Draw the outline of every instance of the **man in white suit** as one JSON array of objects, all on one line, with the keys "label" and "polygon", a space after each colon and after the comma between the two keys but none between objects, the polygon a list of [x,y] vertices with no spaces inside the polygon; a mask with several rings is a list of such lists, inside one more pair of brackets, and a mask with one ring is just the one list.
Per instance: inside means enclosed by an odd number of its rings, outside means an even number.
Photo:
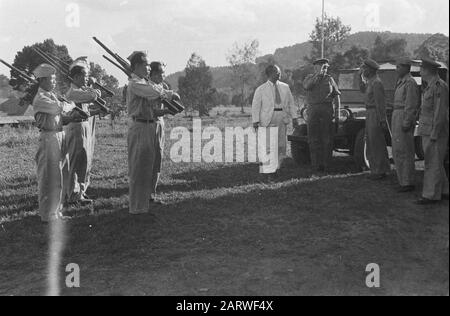
[{"label": "man in white suit", "polygon": [[[296,127],[298,124],[298,108],[295,103],[290,89],[288,85],[279,81],[281,77],[281,71],[279,67],[274,65],[269,65],[265,71],[269,81],[257,88],[253,99],[252,110],[253,125],[256,131],[261,127],[266,128],[267,136],[266,146],[269,147],[271,137],[277,136],[278,150],[278,159],[267,163],[263,163],[260,168],[260,173],[272,175],[278,171],[284,158],[286,157],[287,141],[287,127],[291,120]],[[273,133],[273,127],[278,128],[278,133]]]}]

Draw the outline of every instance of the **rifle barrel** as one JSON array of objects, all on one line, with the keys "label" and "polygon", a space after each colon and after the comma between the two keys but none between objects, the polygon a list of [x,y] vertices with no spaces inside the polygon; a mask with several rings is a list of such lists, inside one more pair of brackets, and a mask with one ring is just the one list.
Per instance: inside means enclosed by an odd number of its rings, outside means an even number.
[{"label": "rifle barrel", "polygon": [[17,68],[13,66],[1,59],[0,58],[0,62],[4,64],[6,66],[12,70],[16,72],[24,79],[30,82],[31,83],[36,83],[37,81],[33,78],[30,76],[29,76],[24,72]]}]

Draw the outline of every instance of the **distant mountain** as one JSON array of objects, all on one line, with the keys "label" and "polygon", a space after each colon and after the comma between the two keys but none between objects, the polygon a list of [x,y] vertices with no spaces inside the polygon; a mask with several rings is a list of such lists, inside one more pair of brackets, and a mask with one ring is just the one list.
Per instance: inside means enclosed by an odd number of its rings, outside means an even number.
[{"label": "distant mountain", "polygon": [[[348,39],[339,46],[338,50],[344,52],[353,46],[358,46],[362,48],[372,49],[374,43],[377,36],[381,36],[384,41],[401,38],[406,40],[408,44],[406,50],[412,56],[417,57],[416,54],[421,47],[425,47],[428,49],[433,49],[439,51],[446,50],[447,54],[446,60],[448,60],[448,37],[441,34],[415,34],[403,33],[381,32],[361,32],[350,35]],[[288,47],[280,48],[272,54],[266,55],[258,58],[257,63],[272,58],[281,66],[285,69],[296,69],[306,64],[304,58],[310,55],[312,48],[312,43],[305,42]],[[213,85],[220,91],[232,91],[233,78],[230,67],[211,68],[213,75]],[[167,77],[167,80],[175,90],[178,86],[178,78],[183,75],[183,72],[178,72]]]}]

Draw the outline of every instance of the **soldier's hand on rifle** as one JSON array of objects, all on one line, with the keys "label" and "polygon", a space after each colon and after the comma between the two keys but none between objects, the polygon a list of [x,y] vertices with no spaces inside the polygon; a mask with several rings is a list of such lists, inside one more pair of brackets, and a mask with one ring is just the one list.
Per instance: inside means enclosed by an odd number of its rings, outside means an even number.
[{"label": "soldier's hand on rifle", "polygon": [[172,97],[172,100],[180,102],[178,101],[181,101],[181,97],[176,93],[174,93]]}]

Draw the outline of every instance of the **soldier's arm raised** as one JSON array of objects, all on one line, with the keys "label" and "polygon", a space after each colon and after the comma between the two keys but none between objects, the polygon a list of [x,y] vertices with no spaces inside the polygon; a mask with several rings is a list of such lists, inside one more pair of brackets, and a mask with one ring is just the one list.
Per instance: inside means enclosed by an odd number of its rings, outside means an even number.
[{"label": "soldier's arm raised", "polygon": [[169,90],[165,90],[155,85],[144,83],[130,82],[128,89],[130,89],[130,92],[138,96],[146,98],[152,100],[156,100],[160,98],[165,99],[171,99],[173,94],[173,91]]},{"label": "soldier's arm raised", "polygon": [[308,91],[313,90],[320,80],[321,78],[320,74],[313,74],[309,75],[305,78],[303,83],[304,89]]},{"label": "soldier's arm raised", "polygon": [[99,97],[101,96],[101,91],[90,88],[86,88],[86,90],[78,89],[72,89],[67,93],[66,97],[70,100],[76,103],[86,103],[95,101]]}]

